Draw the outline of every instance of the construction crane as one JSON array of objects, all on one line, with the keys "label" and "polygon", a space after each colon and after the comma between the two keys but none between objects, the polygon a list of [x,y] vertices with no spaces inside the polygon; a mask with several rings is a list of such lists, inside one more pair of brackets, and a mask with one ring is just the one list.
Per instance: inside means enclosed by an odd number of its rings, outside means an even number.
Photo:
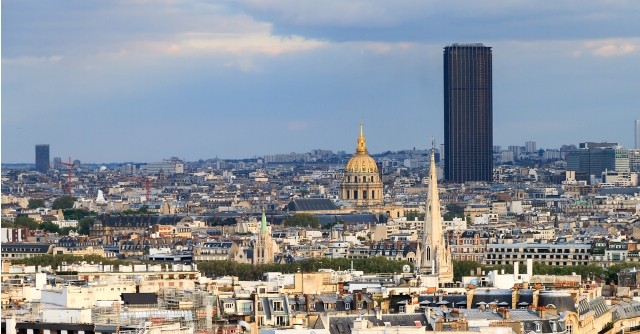
[{"label": "construction crane", "polygon": [[149,202],[150,198],[150,182],[149,178],[145,177],[133,177],[126,179],[129,181],[140,182],[141,184],[144,183],[146,196],[146,201]]},{"label": "construction crane", "polygon": [[68,168],[67,173],[67,182],[63,187],[64,191],[67,195],[71,195],[72,193],[72,184],[73,168],[76,164],[70,160],[72,159],[69,157],[69,162],[67,163],[60,161],[60,164],[65,166]]}]

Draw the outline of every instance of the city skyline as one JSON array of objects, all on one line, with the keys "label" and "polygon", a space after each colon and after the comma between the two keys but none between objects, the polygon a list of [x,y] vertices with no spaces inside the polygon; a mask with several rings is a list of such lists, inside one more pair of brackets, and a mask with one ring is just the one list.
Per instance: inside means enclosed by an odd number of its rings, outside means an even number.
[{"label": "city skyline", "polygon": [[113,161],[157,161],[174,155],[190,161],[211,158],[242,158],[276,153],[305,152],[318,148],[353,151],[352,134],[361,121],[365,124],[371,152],[429,147],[432,137],[443,144],[442,48],[453,43],[480,42],[493,47],[494,93],[494,145],[506,146],[535,140],[541,149],[588,141],[614,141],[632,149],[635,135],[627,124],[637,118],[640,42],[636,21],[640,11],[640,4],[629,1],[612,3],[564,1],[552,4],[495,1],[489,4],[470,1],[451,3],[441,1],[392,3],[373,1],[307,3],[283,0],[266,3],[253,1],[227,2],[175,1],[167,2],[121,1],[101,3],[11,0],[2,2],[2,163],[32,163],[34,146],[43,142],[51,145],[51,156],[70,157],[88,162]]}]

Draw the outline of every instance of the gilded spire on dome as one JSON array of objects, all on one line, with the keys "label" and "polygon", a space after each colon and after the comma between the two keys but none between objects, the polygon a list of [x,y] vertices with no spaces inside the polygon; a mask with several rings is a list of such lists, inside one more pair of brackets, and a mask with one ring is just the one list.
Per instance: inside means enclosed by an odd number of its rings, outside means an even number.
[{"label": "gilded spire on dome", "polygon": [[359,154],[367,154],[366,144],[366,140],[363,134],[363,125],[364,124],[360,123],[360,134],[357,141],[357,146],[356,153]]}]

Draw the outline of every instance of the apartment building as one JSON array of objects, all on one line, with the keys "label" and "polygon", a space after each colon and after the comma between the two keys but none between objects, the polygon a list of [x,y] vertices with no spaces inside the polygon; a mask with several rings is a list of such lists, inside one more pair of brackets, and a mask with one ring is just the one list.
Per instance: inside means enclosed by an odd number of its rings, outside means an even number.
[{"label": "apartment building", "polygon": [[589,265],[591,244],[566,244],[544,243],[515,243],[513,244],[489,244],[486,246],[485,257],[483,264],[488,265],[511,265],[515,262],[523,262],[528,259],[532,259],[539,263],[555,266],[570,266]]}]

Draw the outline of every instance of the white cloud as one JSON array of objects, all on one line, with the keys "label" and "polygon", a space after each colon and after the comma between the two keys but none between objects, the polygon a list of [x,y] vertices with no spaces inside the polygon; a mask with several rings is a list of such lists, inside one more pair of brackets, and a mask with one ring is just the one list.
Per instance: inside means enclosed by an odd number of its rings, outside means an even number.
[{"label": "white cloud", "polygon": [[268,32],[252,32],[248,33],[239,33],[235,34],[219,33],[189,34],[179,37],[180,42],[171,44],[171,49],[166,49],[179,52],[194,53],[223,53],[237,55],[258,54],[277,55],[285,53],[311,50],[322,46],[326,43],[318,40],[306,39],[299,36],[279,36],[273,35]]},{"label": "white cloud", "polygon": [[638,48],[638,40],[605,40],[603,41],[592,41],[585,43],[585,47],[591,51],[591,54],[597,57],[612,57],[628,55],[636,52]]}]

